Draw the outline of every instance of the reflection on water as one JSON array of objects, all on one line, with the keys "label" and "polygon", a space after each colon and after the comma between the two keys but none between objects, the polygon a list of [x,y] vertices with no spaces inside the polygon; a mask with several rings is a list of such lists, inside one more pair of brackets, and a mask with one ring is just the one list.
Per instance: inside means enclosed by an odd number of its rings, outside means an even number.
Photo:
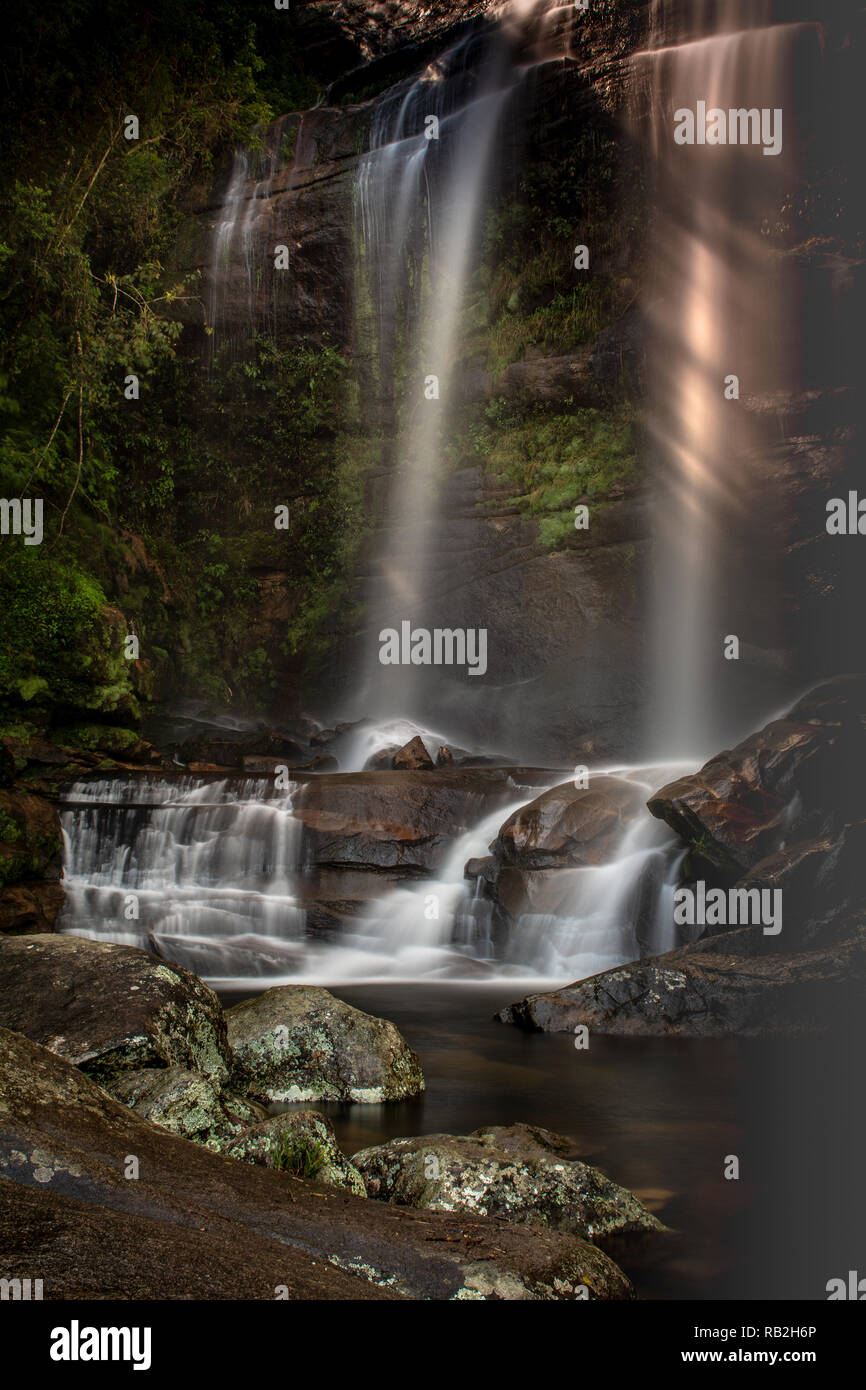
[{"label": "reflection on water", "polygon": [[[419,1054],[428,1086],[424,1095],[411,1101],[381,1106],[323,1103],[314,1107],[330,1117],[346,1154],[395,1137],[441,1132],[467,1133],[482,1126],[520,1121],[540,1125],[574,1138],[581,1157],[605,1170],[610,1177],[636,1192],[673,1233],[642,1249],[612,1251],[644,1298],[724,1298],[730,1280],[736,1281],[737,1252],[730,1247],[730,1220],[749,1195],[744,1185],[723,1179],[723,1156],[737,1150],[736,1098],[742,1072],[742,1043],[735,1040],[690,1042],[672,1040],[593,1037],[588,1051],[576,1051],[570,1034],[527,1034],[492,1020],[495,1011],[515,997],[507,986],[399,985],[338,989],[339,996],[357,1008],[391,1019]],[[239,1001],[239,995],[223,995],[226,1006]]]}]

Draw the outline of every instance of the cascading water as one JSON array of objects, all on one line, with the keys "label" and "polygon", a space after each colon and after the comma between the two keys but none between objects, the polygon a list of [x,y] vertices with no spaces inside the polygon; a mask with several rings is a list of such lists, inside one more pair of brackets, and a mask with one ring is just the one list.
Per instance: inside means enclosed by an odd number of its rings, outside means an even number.
[{"label": "cascading water", "polygon": [[[796,163],[796,109],[790,97],[797,64],[818,52],[816,25],[770,23],[771,4],[721,0],[698,7],[656,3],[654,45],[635,62],[640,116],[648,127],[656,183],[651,252],[649,424],[656,458],[653,652],[656,664],[652,734],[654,755],[705,757],[774,705],[784,684],[780,581],[766,539],[773,522],[773,494],[768,485],[756,402],[797,386],[791,357],[796,288],[767,239]],[[739,659],[725,660],[725,645],[734,636],[740,643]]]},{"label": "cascading water", "polygon": [[297,958],[304,933],[304,916],[291,891],[298,864],[300,826],[291,813],[292,792],[275,794],[273,783],[259,779],[234,784],[183,777],[177,780],[116,779],[75,783],[68,791],[61,816],[65,853],[64,885],[67,897],[63,925],[75,933],[151,949],[205,976],[285,972]]},{"label": "cascading water", "polygon": [[[307,931],[302,899],[302,827],[292,812],[293,790],[278,795],[266,779],[202,781],[183,776],[176,780],[119,778],[76,783],[69,789],[62,812],[67,900],[61,929],[122,944],[144,946],[214,982],[254,988],[277,981],[344,983],[375,980],[525,978],[541,981],[579,978],[642,953],[672,947],[672,891],[681,851],[665,828],[644,813],[627,827],[609,864],[530,875],[540,902],[505,926],[495,920],[495,909],[480,876],[466,878],[467,862],[485,856],[501,825],[525,803],[525,797],[484,815],[473,829],[456,837],[432,876],[396,887],[377,899],[335,941],[323,941]],[[645,796],[655,783],[636,781]]]},{"label": "cascading water", "polygon": [[438,499],[443,476],[442,442],[453,417],[458,336],[481,211],[494,179],[504,118],[522,74],[510,59],[506,30],[466,38],[415,78],[397,85],[375,109],[369,153],[363,158],[358,183],[358,214],[366,275],[374,307],[380,390],[387,399],[394,391],[397,358],[406,329],[415,330],[407,378],[400,388],[403,421],[396,441],[386,534],[370,598],[371,635],[361,704],[381,717],[417,713],[418,667],[383,674],[376,637],[382,627],[399,627],[402,620],[427,621],[434,588],[431,557],[439,520]]},{"label": "cascading water", "polygon": [[221,208],[221,219],[214,225],[212,258],[209,270],[208,303],[208,325],[211,331],[211,352],[222,341],[228,297],[239,281],[244,295],[249,337],[268,326],[273,332],[277,326],[277,288],[280,278],[273,275],[271,249],[264,234],[268,223],[267,209],[276,176],[285,162],[284,140],[287,118],[282,117],[259,133],[259,144],[235,149]]},{"label": "cascading water", "polygon": [[[786,283],[761,233],[790,171],[797,137],[788,88],[795,65],[815,43],[815,26],[770,24],[768,7],[726,0],[686,7],[656,2],[653,39],[633,65],[647,146],[655,164],[657,209],[652,234],[650,427],[659,471],[653,487],[657,526],[654,647],[658,665],[652,742],[657,753],[689,760],[715,750],[740,709],[721,653],[724,635],[738,632],[747,651],[772,657],[775,641],[774,582],[754,520],[763,505],[759,441],[745,398],[792,387]],[[68,903],[64,929],[151,947],[213,980],[349,982],[363,979],[476,978],[482,973],[568,981],[674,944],[672,898],[683,850],[647,812],[630,822],[606,865],[528,874],[528,905],[504,929],[482,876],[465,878],[466,862],[484,855],[509,812],[502,807],[456,838],[431,876],[388,890],[333,942],[306,934],[300,825],[292,814],[292,793],[276,795],[270,782],[179,781],[83,782],[71,789],[63,815]],[[503,132],[534,52],[508,25],[519,11],[541,17],[545,42],[558,43],[560,5],[512,7],[501,25],[477,29],[416,77],[398,83],[374,105],[369,148],[360,160],[356,202],[363,277],[369,287],[381,416],[398,420],[388,521],[371,602],[371,646],[359,705],[378,716],[334,746],[344,772],[421,729],[431,755],[448,736],[437,733],[442,706],[430,681],[424,693],[431,717],[418,726],[418,669],[409,666],[405,683],[378,664],[378,628],[447,618],[447,584],[438,592],[433,557],[444,438],[453,404],[461,322],[482,212],[498,170]],[[210,320],[220,326],[231,261],[241,274],[251,330],[268,319],[268,264],[259,213],[282,166],[282,123],[269,129],[263,157],[237,152],[214,238]],[[753,145],[679,144],[674,138],[676,112],[743,111],[745,132],[759,113]],[[778,152],[764,154],[763,112],[783,112]],[[669,766],[649,780],[633,776],[645,794],[672,775]],[[725,399],[725,381],[738,375],[744,399]]]}]

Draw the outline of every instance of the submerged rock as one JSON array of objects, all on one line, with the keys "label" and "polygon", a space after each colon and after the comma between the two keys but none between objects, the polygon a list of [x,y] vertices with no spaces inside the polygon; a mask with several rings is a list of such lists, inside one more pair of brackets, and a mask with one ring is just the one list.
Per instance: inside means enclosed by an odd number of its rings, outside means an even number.
[{"label": "submerged rock", "polygon": [[206,1073],[222,1085],[228,1078],[231,1059],[222,1011],[216,995],[196,976],[136,948],[64,935],[36,935],[5,938],[0,943],[0,1026],[19,1031],[100,1080],[108,1080],[122,1072],[175,1066]]},{"label": "submerged rock", "polygon": [[516,812],[504,823],[491,847],[493,854],[506,864],[528,869],[597,865],[611,858],[621,836],[624,825],[643,810],[643,795],[640,788],[622,779],[606,776],[593,777],[590,788],[578,789],[571,783],[564,783],[547,791]]},{"label": "submerged rock", "polygon": [[[7,1277],[37,1275],[44,1279],[46,1299],[102,1298],[359,1299],[626,1299],[632,1297],[631,1283],[598,1248],[564,1232],[523,1228],[476,1215],[470,1223],[445,1213],[427,1212],[422,1224],[417,1213],[368,1201],[194,1145],[143,1120],[62,1059],[20,1035],[0,1030],[0,1266]],[[136,1159],[137,1180],[129,1180],[129,1159]]]},{"label": "submerged rock", "polygon": [[594,1242],[617,1236],[660,1231],[664,1228],[631,1193],[610,1180],[598,1170],[574,1158],[571,1140],[530,1124],[482,1128],[466,1136],[439,1134],[396,1140],[355,1153],[353,1160],[365,1180],[368,1196],[403,1205],[439,1211],[480,1213],[509,1221],[567,1231]]},{"label": "submerged rock", "polygon": [[297,1178],[313,1178],[319,1182],[346,1189],[361,1197],[367,1196],[364,1181],[356,1166],[340,1151],[332,1123],[323,1115],[311,1109],[269,1116],[220,1145],[221,1150],[226,1156],[286,1172]]},{"label": "submerged rock", "polygon": [[174,1134],[192,1141],[217,1147],[264,1119],[266,1115],[264,1107],[222,1089],[208,1076],[177,1067],[145,1069],[122,1074],[104,1085],[110,1094],[148,1121]]},{"label": "submerged rock", "polygon": [[238,1062],[238,1073],[251,1095],[265,1101],[284,1102],[319,1100],[345,1100],[366,1104],[403,1099],[425,1089],[419,1060],[392,1022],[368,1015],[338,999],[322,988],[299,986],[275,987],[226,1011],[228,1038]]}]

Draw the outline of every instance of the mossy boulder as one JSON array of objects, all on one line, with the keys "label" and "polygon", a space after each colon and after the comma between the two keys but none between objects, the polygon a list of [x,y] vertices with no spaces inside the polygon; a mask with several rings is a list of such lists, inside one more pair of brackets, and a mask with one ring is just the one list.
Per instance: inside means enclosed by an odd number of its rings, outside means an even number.
[{"label": "mossy boulder", "polygon": [[601,1171],[575,1158],[571,1140],[536,1126],[517,1124],[479,1129],[467,1136],[440,1134],[394,1140],[356,1153],[352,1160],[363,1176],[368,1196],[408,1206],[438,1211],[477,1213],[509,1221],[569,1232],[596,1243],[614,1237],[660,1232],[663,1228],[632,1193],[610,1180]]},{"label": "mossy boulder", "polygon": [[404,1099],[425,1089],[419,1060],[393,1024],[357,1010],[321,988],[304,986],[279,986],[229,1009],[226,1015],[229,1043],[237,1060],[237,1085],[258,1100],[277,1102],[337,1100],[371,1103]]},{"label": "mossy boulder", "polygon": [[77,1066],[103,1084],[125,1072],[176,1066],[208,1074],[220,1085],[227,1083],[231,1059],[222,1011],[216,995],[194,975],[136,948],[64,935],[40,934],[0,939],[0,1026],[22,1033]]},{"label": "mossy boulder", "polygon": [[286,1172],[298,1178],[314,1178],[318,1182],[346,1189],[361,1197],[366,1196],[365,1183],[357,1168],[340,1150],[333,1127],[325,1116],[313,1110],[302,1110],[271,1116],[252,1126],[219,1146],[226,1156]]},{"label": "mossy boulder", "polygon": [[263,1107],[222,1089],[210,1076],[175,1066],[158,1069],[149,1068],[123,1073],[105,1084],[109,1093],[145,1119],[181,1137],[216,1148],[263,1119],[266,1113]]}]

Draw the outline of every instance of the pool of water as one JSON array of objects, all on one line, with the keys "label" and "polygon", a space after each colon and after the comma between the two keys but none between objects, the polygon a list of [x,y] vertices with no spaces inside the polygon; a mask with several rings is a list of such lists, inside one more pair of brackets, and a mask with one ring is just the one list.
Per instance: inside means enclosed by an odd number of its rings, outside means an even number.
[{"label": "pool of water", "polygon": [[[494,1011],[521,994],[512,984],[440,985],[403,983],[332,990],[356,1008],[393,1020],[419,1055],[426,1080],[426,1093],[412,1101],[379,1105],[320,1103],[314,1107],[330,1117],[346,1154],[395,1137],[442,1132],[464,1134],[485,1125],[527,1122],[573,1137],[582,1157],[637,1194],[672,1232],[639,1248],[618,1248],[613,1254],[633,1279],[640,1297],[682,1299],[724,1298],[740,1288],[743,1260],[741,1236],[752,1189],[724,1178],[724,1156],[737,1151],[739,1099],[748,1045],[741,1040],[700,1041],[591,1037],[588,1050],[576,1051],[571,1034],[528,1034],[493,1020]],[[226,1007],[246,996],[221,991]]]}]

